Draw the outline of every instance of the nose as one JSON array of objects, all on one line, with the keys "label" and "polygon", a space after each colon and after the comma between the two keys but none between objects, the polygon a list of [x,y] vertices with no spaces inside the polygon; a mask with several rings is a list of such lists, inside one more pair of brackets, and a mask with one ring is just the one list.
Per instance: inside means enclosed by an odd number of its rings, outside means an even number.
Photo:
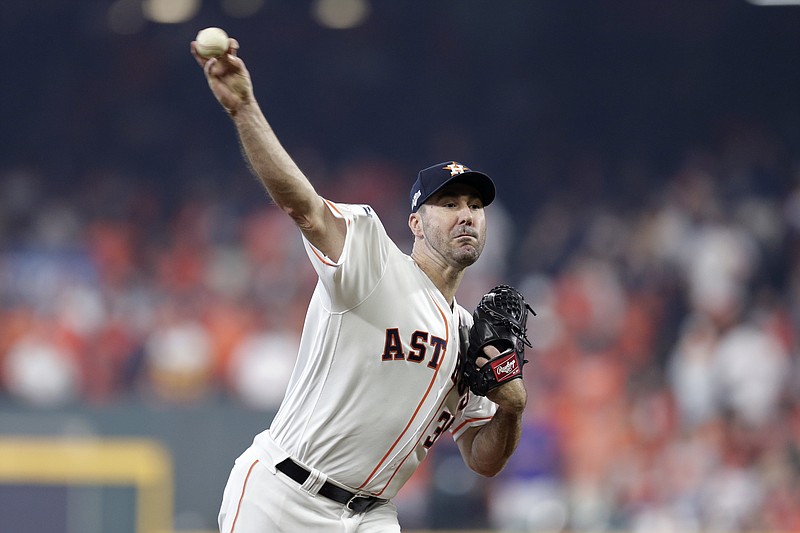
[{"label": "nose", "polygon": [[472,225],[473,221],[473,214],[472,210],[468,204],[469,203],[464,203],[459,210],[459,222],[468,225]]}]

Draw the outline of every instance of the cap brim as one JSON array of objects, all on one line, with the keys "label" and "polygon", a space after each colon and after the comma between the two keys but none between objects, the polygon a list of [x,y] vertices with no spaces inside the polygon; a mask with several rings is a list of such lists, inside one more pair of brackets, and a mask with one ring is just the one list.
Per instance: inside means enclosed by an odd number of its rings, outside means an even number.
[{"label": "cap brim", "polygon": [[484,207],[488,206],[495,199],[496,191],[493,180],[487,175],[481,172],[471,170],[460,174],[453,176],[436,189],[431,192],[426,199],[428,199],[443,188],[451,184],[458,183],[464,183],[473,187],[478,191],[478,194],[482,201]]}]

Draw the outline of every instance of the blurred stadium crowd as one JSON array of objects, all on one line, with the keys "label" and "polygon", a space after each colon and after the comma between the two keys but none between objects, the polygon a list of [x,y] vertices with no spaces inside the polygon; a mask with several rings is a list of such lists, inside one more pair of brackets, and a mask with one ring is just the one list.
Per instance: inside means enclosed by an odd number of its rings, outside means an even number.
[{"label": "blurred stadium crowd", "polygon": [[[517,55],[498,60],[504,70],[536,59],[540,39],[525,49],[525,24],[510,25],[505,41],[458,46],[446,38],[421,38],[418,77],[401,90],[382,87],[414,52],[362,48],[381,28],[366,28],[338,52],[313,55],[334,37],[316,37],[285,8],[273,29],[278,44],[305,41],[293,79],[278,51],[247,51],[247,44],[265,41],[244,21],[231,31],[242,41],[265,107],[298,162],[328,199],[372,204],[398,243],[410,250],[405,199],[415,172],[432,161],[452,156],[491,174],[498,183],[498,202],[488,210],[490,229],[488,251],[466,278],[459,300],[469,309],[493,283],[517,285],[538,313],[529,323],[533,348],[525,376],[531,395],[523,441],[504,474],[479,486],[493,527],[524,531],[800,531],[800,154],[796,108],[777,98],[755,109],[750,102],[756,82],[739,79],[739,92],[681,97],[682,83],[703,71],[704,60],[742,36],[729,29],[753,14],[723,10],[717,2],[700,20],[723,22],[674,33],[679,15],[667,10],[647,41],[641,12],[613,17],[559,58],[563,66],[524,70],[509,79],[462,85],[434,74],[447,64],[495,72],[490,62],[514,45]],[[276,407],[291,369],[306,305],[316,281],[291,221],[269,203],[242,163],[230,129],[187,54],[195,26],[178,35],[156,30],[137,39],[112,39],[77,69],[68,56],[92,50],[100,37],[76,35],[73,51],[42,59],[59,86],[39,86],[33,112],[4,109],[26,137],[25,144],[3,131],[6,146],[0,166],[0,393],[6,403],[49,407],[75,403],[160,402],[167,406],[225,398],[268,412]],[[658,43],[668,35],[683,54],[696,45],[698,58],[680,54],[678,66],[644,68],[646,81],[630,81],[621,65],[638,60],[632,42]],[[376,66],[372,75],[360,74],[358,101],[320,95],[306,83],[336,71],[344,77],[363,63]],[[558,91],[571,82],[556,75],[583,64],[577,58],[602,43],[592,93]],[[397,500],[410,517],[434,477],[433,466],[422,470]],[[401,120],[427,86],[443,107],[426,115],[433,102],[420,103],[416,122]],[[386,117],[373,114],[404,89],[412,94]],[[731,69],[700,81],[730,88]],[[612,25],[640,31],[608,44]],[[6,93],[16,97],[44,78],[41,74]],[[431,16],[420,27],[444,31],[447,21]],[[765,22],[748,33],[758,40],[773,31]],[[386,129],[386,139],[371,144],[362,137]],[[458,106],[488,105],[467,118]],[[337,129],[358,108],[358,123]],[[40,19],[43,30],[58,24],[52,16]],[[526,102],[528,98],[548,101],[547,110]],[[630,53],[625,59],[610,59],[622,48]],[[692,76],[674,79],[682,65]],[[551,93],[529,94],[551,83]]]}]

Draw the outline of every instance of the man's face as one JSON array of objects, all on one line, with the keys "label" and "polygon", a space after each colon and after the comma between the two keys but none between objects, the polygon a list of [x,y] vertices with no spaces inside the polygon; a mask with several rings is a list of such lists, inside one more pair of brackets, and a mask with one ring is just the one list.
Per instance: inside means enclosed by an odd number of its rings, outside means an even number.
[{"label": "man's face", "polygon": [[427,200],[418,212],[420,216],[422,232],[429,248],[447,263],[462,268],[469,266],[477,260],[484,248],[486,236],[486,227],[483,204],[475,188],[466,184],[453,184],[445,187]]}]

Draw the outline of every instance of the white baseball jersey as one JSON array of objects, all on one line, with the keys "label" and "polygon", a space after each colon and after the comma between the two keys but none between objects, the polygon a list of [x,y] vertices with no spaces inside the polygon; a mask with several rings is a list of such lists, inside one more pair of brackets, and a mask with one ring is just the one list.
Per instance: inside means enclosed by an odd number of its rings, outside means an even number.
[{"label": "white baseball jersey", "polygon": [[436,439],[448,430],[456,439],[466,428],[489,422],[497,407],[490,400],[457,389],[456,377],[459,347],[459,324],[471,326],[472,316],[454,301],[453,309],[426,274],[391,241],[377,215],[369,206],[327,203],[334,214],[347,222],[347,233],[341,258],[335,263],[305,240],[306,251],[319,277],[306,317],[298,358],[283,401],[269,429],[255,438],[256,445],[261,440],[269,450],[276,444],[289,456],[347,486],[385,498],[393,497],[414,471]]}]

